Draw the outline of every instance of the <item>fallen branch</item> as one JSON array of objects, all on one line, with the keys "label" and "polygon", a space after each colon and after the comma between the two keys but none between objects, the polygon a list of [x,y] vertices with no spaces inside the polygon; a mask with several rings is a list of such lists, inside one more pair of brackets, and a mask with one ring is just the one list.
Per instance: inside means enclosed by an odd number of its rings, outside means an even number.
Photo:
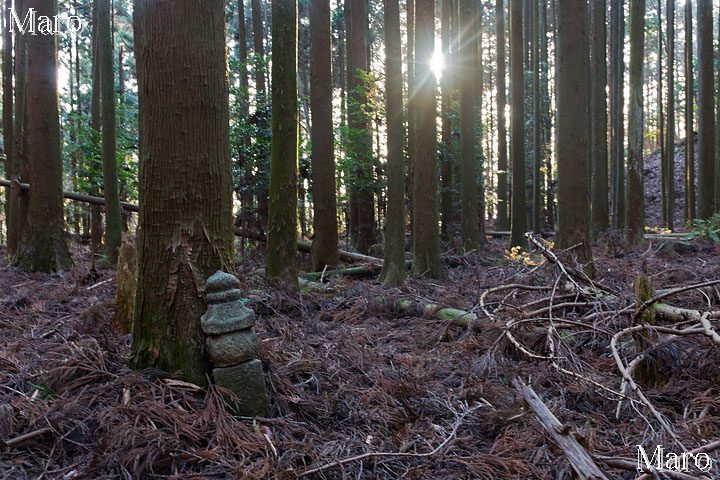
[{"label": "fallen branch", "polygon": [[32,439],[45,434],[53,431],[53,429],[49,427],[45,427],[38,430],[27,433],[11,439],[5,440],[5,445],[8,447],[13,447]]},{"label": "fallen branch", "polygon": [[434,456],[443,450],[455,437],[459,428],[462,424],[465,418],[481,407],[488,405],[484,403],[478,404],[466,410],[458,415],[452,430],[442,443],[430,452],[422,453],[386,452],[370,452],[328,463],[296,474],[297,478],[306,476],[346,464],[371,458],[393,457],[408,458],[424,458]]},{"label": "fallen branch", "polygon": [[533,411],[544,428],[550,435],[558,446],[564,453],[573,469],[581,479],[603,479],[608,480],[607,476],[599,469],[588,452],[580,444],[571,433],[572,427],[562,424],[539,398],[532,388],[524,384],[518,377],[513,380],[513,384],[528,405]]}]

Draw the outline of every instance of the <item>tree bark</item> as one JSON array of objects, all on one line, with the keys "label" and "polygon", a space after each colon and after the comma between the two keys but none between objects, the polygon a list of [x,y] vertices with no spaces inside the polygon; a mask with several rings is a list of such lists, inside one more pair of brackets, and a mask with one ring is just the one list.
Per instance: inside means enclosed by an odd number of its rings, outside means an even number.
[{"label": "tree bark", "polygon": [[298,140],[297,53],[297,0],[272,0],[272,36],[274,48],[271,85],[272,85],[272,137],[270,183],[270,196],[266,266],[268,279],[290,289],[297,289],[297,198]]},{"label": "tree bark", "polygon": [[506,100],[505,21],[505,9],[502,0],[496,0],[496,54],[497,70],[496,85],[497,95],[496,100],[498,125],[497,129],[498,141],[498,161],[497,184],[497,229],[504,230],[509,230],[508,207],[508,196],[507,173],[508,164],[506,120],[505,114]]},{"label": "tree bark", "polygon": [[310,3],[310,47],[311,65],[310,99],[312,114],[311,136],[312,150],[312,184],[314,209],[313,226],[314,233],[312,261],[313,270],[322,270],[326,265],[333,266],[338,263],[338,231],[336,206],[334,143],[332,109],[333,91],[332,86],[330,4],[329,0],[318,0]]},{"label": "tree bark", "polygon": [[695,177],[695,145],[693,124],[694,120],[694,91],[693,68],[692,25],[692,7],[691,2],[685,2],[685,9],[685,123],[686,127],[685,152],[685,206],[684,211],[686,223],[696,218]]},{"label": "tree bark", "polygon": [[416,142],[416,95],[415,68],[415,0],[406,0],[407,18],[407,89],[408,93],[407,104],[407,117],[408,129],[407,135],[408,151],[408,198],[410,229],[410,236],[411,244],[414,244],[415,221],[414,204],[414,173],[417,153]]},{"label": "tree bark", "polygon": [[629,244],[634,245],[644,243],[644,206],[643,167],[643,68],[644,56],[645,0],[630,0],[630,64],[629,68],[630,78],[630,95],[628,137],[628,189],[626,207],[626,236]]},{"label": "tree bark", "polygon": [[713,56],[713,29],[712,0],[697,0],[699,69],[698,76],[698,183],[697,216],[702,219],[709,219],[714,214],[715,160],[715,130]]},{"label": "tree bark", "polygon": [[559,0],[558,5],[558,27],[559,37],[557,65],[558,77],[557,105],[558,113],[557,133],[558,157],[557,175],[558,179],[558,233],[556,246],[562,249],[569,248],[579,243],[581,246],[573,251],[581,264],[589,264],[592,260],[588,211],[589,194],[586,173],[588,168],[587,147],[590,133],[586,130],[587,92],[591,85],[588,76],[588,41],[587,22],[577,21],[588,16],[587,3],[570,0]]},{"label": "tree bark", "polygon": [[105,209],[106,217],[105,246],[105,253],[109,262],[115,265],[122,238],[122,228],[117,170],[116,149],[115,87],[114,61],[111,25],[111,0],[98,0],[98,57],[100,69],[100,82],[102,101],[102,145],[103,183],[104,197],[106,201]]},{"label": "tree bark", "polygon": [[532,48],[533,70],[533,165],[533,185],[532,192],[533,196],[532,205],[532,231],[539,234],[542,230],[543,205],[542,198],[542,189],[543,183],[541,170],[543,161],[541,143],[542,126],[540,108],[540,9],[537,0],[533,0],[533,27]]},{"label": "tree bark", "polygon": [[417,112],[416,162],[414,172],[413,196],[415,217],[413,275],[426,275],[432,278],[442,278],[444,274],[440,253],[438,222],[437,182],[436,121],[437,114],[435,97],[436,80],[430,66],[430,60],[434,51],[434,22],[435,0],[416,0],[416,69],[415,84]]},{"label": "tree bark", "polygon": [[[57,90],[57,56],[56,35],[42,35],[28,35],[27,43],[28,61],[27,105],[28,123],[27,138],[30,176],[30,192],[28,214],[28,225],[14,261],[23,270],[46,272],[67,270],[73,264],[65,241],[62,176],[61,139]],[[58,13],[55,0],[28,0],[28,7],[36,10],[38,16],[52,17]]]},{"label": "tree bark", "polygon": [[667,36],[667,49],[668,59],[667,68],[668,72],[667,77],[667,93],[666,146],[665,150],[667,158],[666,179],[667,196],[666,213],[666,225],[670,231],[674,231],[675,225],[674,210],[675,212],[675,176],[674,172],[675,168],[675,78],[674,74],[675,64],[675,0],[667,0],[666,4],[667,28],[666,32]]},{"label": "tree bark", "polygon": [[406,277],[405,266],[405,177],[403,157],[404,132],[403,119],[402,71],[401,42],[399,4],[398,0],[384,0],[386,80],[387,152],[387,214],[385,228],[385,246],[383,267],[380,278],[384,287],[396,287],[404,283]]},{"label": "tree bark", "polygon": [[134,0],[134,22],[139,98],[140,196],[141,200],[138,231],[138,279],[133,326],[131,363],[134,368],[156,367],[171,372],[182,370],[182,379],[204,386],[211,366],[204,352],[205,337],[199,324],[206,307],[203,297],[205,280],[217,270],[234,272],[232,208],[232,180],[229,139],[229,117],[224,5],[222,0],[195,2],[164,0]]},{"label": "tree bark", "polygon": [[461,169],[462,237],[464,251],[478,250],[479,244],[478,203],[476,166],[475,111],[475,79],[477,75],[476,65],[477,49],[477,23],[475,18],[476,12],[471,0],[459,0],[460,35],[459,58],[460,118],[461,155]]},{"label": "tree bark", "polygon": [[511,118],[512,188],[511,246],[527,249],[527,241],[524,235],[527,229],[525,145],[525,118],[524,99],[525,92],[523,59],[524,53],[522,0],[510,0],[511,63],[511,99],[512,103]]},{"label": "tree bark", "polygon": [[603,232],[607,230],[609,225],[608,190],[608,157],[607,134],[607,98],[606,94],[607,78],[606,43],[606,0],[592,0],[591,5],[592,33],[591,92],[592,132],[591,131],[592,151],[592,232]]},{"label": "tree bark", "polygon": [[[92,9],[93,26],[92,31],[92,84],[90,120],[90,124],[92,131],[92,142],[94,151],[97,152],[101,148],[99,142],[102,128],[101,105],[100,76],[100,69],[98,23],[98,0],[93,0]],[[103,232],[102,211],[99,205],[91,205],[91,249],[93,253],[98,252],[102,243]],[[90,178],[91,194],[96,195],[100,195],[100,189],[95,174],[93,173]],[[102,167],[97,161],[94,155],[87,159],[90,164],[90,172],[96,172]]]}]

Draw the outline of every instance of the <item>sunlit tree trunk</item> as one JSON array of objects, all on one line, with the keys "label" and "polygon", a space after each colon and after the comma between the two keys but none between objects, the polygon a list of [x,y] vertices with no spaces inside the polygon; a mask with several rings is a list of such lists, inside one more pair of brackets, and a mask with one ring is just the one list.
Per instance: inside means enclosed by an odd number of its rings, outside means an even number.
[{"label": "sunlit tree trunk", "polygon": [[693,124],[694,120],[694,92],[692,32],[692,4],[688,0],[685,4],[685,72],[686,79],[685,86],[685,124],[686,126],[684,178],[685,184],[685,206],[684,210],[685,218],[685,222],[689,222],[696,217],[695,179],[694,134]]},{"label": "sunlit tree trunk", "polygon": [[297,287],[297,197],[298,137],[297,57],[297,0],[272,0],[272,36],[274,48],[271,83],[272,87],[272,141],[271,152],[270,197],[266,265],[268,279],[292,290]]},{"label": "sunlit tree trunk", "polygon": [[332,110],[333,97],[331,59],[331,29],[330,25],[331,13],[329,0],[318,0],[310,3],[310,47],[311,65],[310,98],[312,114],[311,139],[312,147],[312,183],[314,212],[313,223],[314,237],[312,247],[312,255],[313,271],[321,270],[327,265],[332,266],[338,262],[338,229],[336,208],[334,142]]},{"label": "sunlit tree trunk", "polygon": [[666,153],[667,158],[666,165],[666,178],[665,182],[667,187],[666,224],[671,231],[674,231],[675,225],[674,213],[675,209],[675,133],[675,60],[675,0],[667,0],[666,6],[667,26],[667,43],[668,61],[667,68],[668,72],[667,77],[667,94]]},{"label": "sunlit tree trunk", "polygon": [[608,158],[607,135],[607,97],[606,93],[607,79],[606,44],[606,0],[591,0],[592,35],[591,94],[592,131],[590,136],[592,144],[592,231],[597,232],[603,232],[607,230],[609,225],[608,193]]},{"label": "sunlit tree trunk", "polygon": [[434,20],[435,4],[434,0],[416,0],[416,85],[417,119],[416,160],[414,172],[414,191],[413,196],[415,217],[413,274],[426,275],[432,278],[440,278],[444,276],[440,253],[438,219],[437,184],[437,159],[436,102],[435,98],[436,82],[430,66],[430,62],[434,49]]},{"label": "sunlit tree trunk", "polygon": [[98,0],[98,57],[100,69],[100,82],[102,101],[102,151],[103,173],[103,190],[105,201],[105,216],[106,220],[105,243],[105,251],[108,261],[112,264],[116,263],[119,248],[121,243],[122,227],[117,170],[116,149],[115,87],[114,62],[111,25],[111,0]]},{"label": "sunlit tree trunk", "polygon": [[[63,202],[61,143],[57,82],[57,53],[56,34],[28,35],[27,42],[28,61],[27,104],[28,125],[27,138],[30,180],[28,223],[15,258],[15,264],[24,270],[45,272],[67,270],[72,264],[65,238]],[[58,13],[55,0],[28,0],[28,7],[36,11],[38,16],[52,17]]]},{"label": "sunlit tree trunk", "polygon": [[592,261],[588,212],[589,194],[586,173],[588,168],[587,147],[590,135],[586,128],[585,116],[588,108],[586,91],[591,87],[588,75],[588,40],[587,23],[577,19],[587,18],[588,10],[586,3],[572,0],[559,0],[558,5],[558,25],[559,39],[557,64],[558,70],[558,87],[557,98],[558,120],[557,126],[558,164],[558,233],[556,246],[562,249],[581,244],[579,248],[573,250],[581,263],[586,264]]},{"label": "sunlit tree trunk", "polygon": [[416,159],[416,84],[415,80],[416,76],[415,57],[415,0],[406,0],[407,24],[407,89],[408,93],[407,106],[407,120],[408,130],[407,134],[408,154],[408,197],[411,243],[414,243],[415,220],[414,207],[414,174]]},{"label": "sunlit tree trunk", "polygon": [[511,64],[511,99],[512,103],[511,118],[512,192],[511,243],[512,248],[518,246],[527,248],[527,241],[524,236],[527,230],[525,143],[524,75],[523,58],[524,52],[523,35],[522,0],[510,0]]},{"label": "sunlit tree trunk", "polygon": [[442,0],[441,5],[441,38],[443,55],[446,63],[440,83],[441,93],[441,142],[440,147],[441,173],[441,235],[445,241],[453,235],[453,166],[455,154],[452,147],[452,114],[451,110],[452,96],[451,91],[454,72],[448,67],[451,62],[451,53],[450,48],[451,40],[452,0]]},{"label": "sunlit tree trunk", "polygon": [[630,0],[630,63],[629,67],[630,81],[630,103],[629,108],[627,173],[628,179],[628,187],[626,207],[626,234],[628,242],[632,245],[644,243],[644,223],[645,219],[644,206],[643,165],[643,78],[645,11],[645,0]]},{"label": "sunlit tree trunk", "polygon": [[387,169],[388,199],[385,232],[385,247],[383,268],[380,277],[384,287],[395,287],[404,283],[406,275],[405,270],[405,177],[403,159],[404,128],[403,123],[402,67],[399,4],[398,0],[384,0],[385,37],[386,89],[387,143]]},{"label": "sunlit tree trunk", "polygon": [[[199,2],[164,0],[134,0],[134,25],[139,96],[140,206],[138,233],[138,280],[132,331],[131,364],[134,368],[154,367],[171,372],[181,371],[184,380],[204,386],[210,369],[200,319],[207,307],[203,298],[205,280],[217,270],[234,272],[232,205],[232,179],[229,138],[229,116],[224,6],[223,0],[206,0]],[[168,77],[179,81],[168,82]]]},{"label": "sunlit tree trunk", "polygon": [[498,141],[498,162],[497,185],[497,229],[502,230],[509,230],[508,207],[508,193],[507,174],[508,164],[506,118],[505,114],[506,100],[505,21],[505,12],[503,0],[496,0],[496,56],[497,68],[496,83],[497,97],[496,95],[498,125],[497,129]]},{"label": "sunlit tree trunk", "polygon": [[713,25],[712,0],[697,0],[699,69],[698,78],[698,182],[697,217],[704,219],[710,218],[714,214],[715,158],[715,130],[713,56]]}]

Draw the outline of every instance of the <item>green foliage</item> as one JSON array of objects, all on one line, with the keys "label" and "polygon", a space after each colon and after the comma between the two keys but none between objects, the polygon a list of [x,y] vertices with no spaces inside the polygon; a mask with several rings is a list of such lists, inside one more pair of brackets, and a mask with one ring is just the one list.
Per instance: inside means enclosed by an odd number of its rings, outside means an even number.
[{"label": "green foliage", "polygon": [[691,236],[694,238],[701,237],[709,239],[715,242],[720,242],[720,213],[716,213],[709,219],[696,219],[692,221],[692,227]]}]

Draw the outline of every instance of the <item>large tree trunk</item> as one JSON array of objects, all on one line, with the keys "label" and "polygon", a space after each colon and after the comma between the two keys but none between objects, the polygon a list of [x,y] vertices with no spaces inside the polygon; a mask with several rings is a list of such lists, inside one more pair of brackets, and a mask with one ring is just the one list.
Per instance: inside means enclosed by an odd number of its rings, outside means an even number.
[{"label": "large tree trunk", "polygon": [[487,243],[485,224],[486,212],[485,177],[485,164],[490,164],[490,154],[486,157],[483,153],[482,146],[484,126],[483,117],[483,100],[484,78],[483,51],[483,6],[481,2],[472,3],[472,16],[475,23],[474,29],[476,32],[472,46],[474,68],[477,73],[474,80],[474,100],[475,105],[474,118],[479,127],[475,142],[476,146],[476,177],[474,183],[477,193],[475,198],[477,207],[476,223],[478,231],[478,246],[481,247]]},{"label": "large tree trunk", "polygon": [[465,251],[477,250],[479,244],[478,203],[475,149],[476,145],[475,132],[475,80],[477,73],[476,67],[478,23],[475,18],[476,10],[472,4],[472,0],[460,0],[459,4],[460,34],[459,60],[460,116],[461,160],[461,173],[462,235],[463,247]]},{"label": "large tree trunk", "polygon": [[532,48],[533,70],[533,153],[532,224],[532,230],[537,233],[542,232],[543,216],[542,188],[543,184],[542,173],[542,162],[543,164],[541,143],[542,127],[540,105],[540,9],[537,0],[533,0],[533,27]]},{"label": "large tree trunk", "polygon": [[403,146],[404,142],[403,121],[402,69],[399,4],[398,0],[385,0],[384,5],[385,35],[386,87],[387,148],[387,180],[388,188],[387,198],[388,202],[385,229],[385,242],[384,261],[380,279],[385,287],[396,287],[404,283],[406,277],[404,251],[405,253],[405,177],[403,159]]},{"label": "large tree trunk", "polygon": [[232,177],[230,160],[228,91],[225,46],[224,2],[220,0],[197,2],[162,0],[134,0],[134,24],[139,94],[140,184],[140,210],[138,232],[138,280],[134,315],[131,364],[136,368],[155,367],[172,372],[180,370],[185,380],[204,386],[210,369],[200,319],[206,308],[203,298],[205,280],[218,269],[233,273]]},{"label": "large tree trunk", "polygon": [[675,0],[667,0],[666,6],[667,26],[667,43],[668,61],[667,68],[668,72],[667,77],[667,100],[666,147],[665,149],[667,158],[666,163],[666,178],[665,180],[667,192],[666,215],[665,213],[667,227],[674,232],[675,217],[674,219],[675,201],[675,125],[675,79],[674,75],[675,45]]},{"label": "large tree trunk", "polygon": [[102,99],[102,150],[103,172],[103,189],[106,202],[105,208],[106,218],[105,245],[105,253],[109,262],[115,265],[122,238],[122,226],[117,171],[116,148],[115,88],[114,61],[111,25],[111,9],[110,0],[98,0],[98,58],[100,65],[100,83]]},{"label": "large tree trunk", "polygon": [[[3,40],[2,63],[3,103],[3,141],[5,158],[4,165],[7,178],[14,179],[15,175],[12,151],[13,141],[13,60],[11,26],[11,0],[5,0],[4,4],[5,10],[3,17]],[[14,255],[18,245],[17,227],[15,221],[17,214],[17,207],[19,199],[17,195],[17,189],[10,189],[6,190],[5,218],[7,227],[7,246],[9,255]]]},{"label": "large tree trunk", "polygon": [[628,242],[632,245],[644,243],[644,206],[643,167],[643,78],[645,11],[645,0],[630,0],[630,63],[629,67],[630,81],[630,95],[628,137],[628,189],[626,207],[626,234]]},{"label": "large tree trunk", "polygon": [[416,0],[416,69],[415,84],[417,112],[416,162],[414,172],[414,190],[413,194],[414,208],[414,256],[413,273],[417,275],[426,275],[432,278],[440,278],[444,276],[440,253],[438,221],[437,187],[436,118],[437,114],[435,97],[436,81],[430,66],[430,60],[434,51],[434,22],[435,0]]},{"label": "large tree trunk", "polygon": [[[13,143],[11,147],[11,155],[13,163],[12,169],[14,177],[10,179],[19,182],[28,182],[30,173],[28,164],[27,147],[27,72],[28,65],[27,58],[27,35],[17,35],[15,45],[15,116],[13,124]],[[13,221],[16,245],[15,252],[19,250],[19,245],[23,238],[27,227],[29,204],[29,193],[21,189],[15,182],[11,188],[10,195],[14,200],[16,207]],[[24,0],[15,0],[15,9],[25,18],[28,4]]]},{"label": "large tree trunk", "polygon": [[297,288],[297,203],[298,131],[297,64],[297,0],[272,0],[272,35],[274,50],[271,82],[273,111],[272,116],[272,134],[270,188],[270,196],[266,266],[268,279],[290,289]]},{"label": "large tree trunk", "polygon": [[351,99],[349,107],[349,126],[352,131],[350,145],[355,165],[354,170],[355,183],[354,190],[356,207],[357,250],[362,253],[368,253],[375,241],[374,186],[372,150],[372,132],[370,128],[368,115],[364,108],[368,101],[366,84],[364,78],[369,71],[367,60],[367,13],[365,0],[346,0],[346,8],[349,7],[350,15],[347,21],[348,39],[348,88]]},{"label": "large tree trunk", "polygon": [[588,208],[589,196],[586,173],[588,168],[587,147],[590,133],[586,130],[587,92],[590,87],[588,75],[588,40],[587,23],[577,20],[587,18],[588,11],[586,2],[576,2],[572,0],[559,0],[558,5],[558,23],[559,39],[557,64],[558,70],[558,87],[557,98],[558,120],[557,126],[558,164],[558,233],[556,246],[561,249],[568,248],[579,243],[580,247],[574,250],[582,264],[592,262]]},{"label": "large tree trunk", "polygon": [[498,125],[497,129],[498,139],[498,162],[497,185],[497,230],[509,230],[508,207],[508,195],[507,172],[508,166],[507,139],[505,109],[506,105],[505,32],[505,12],[503,0],[496,0],[496,42],[497,74],[496,78],[497,102],[497,113]]},{"label": "large tree trunk", "polygon": [[[266,70],[268,66],[265,59],[264,37],[263,0],[251,0],[251,8],[253,31],[253,38],[256,98],[256,111],[260,111],[259,120],[259,128],[266,130],[269,112],[266,108]],[[260,155],[256,181],[255,193],[257,198],[258,216],[261,226],[265,227],[268,217],[268,189],[269,183],[267,157],[269,152],[262,152]]]},{"label": "large tree trunk", "polygon": [[414,244],[415,219],[414,204],[414,174],[417,152],[416,137],[416,98],[415,31],[415,0],[406,0],[407,18],[407,89],[408,93],[407,106],[407,117],[408,130],[407,134],[408,152],[408,199],[410,227],[410,236],[411,244]]},{"label": "large tree trunk", "polygon": [[625,43],[624,13],[622,0],[611,0],[611,6],[611,57],[610,61],[611,71],[610,95],[611,101],[610,113],[611,117],[611,155],[612,177],[612,208],[613,226],[618,229],[624,228],[625,208],[625,177],[624,140],[624,60],[623,51]]},{"label": "large tree trunk", "polygon": [[[27,140],[30,176],[30,194],[27,226],[14,263],[24,270],[48,272],[69,269],[72,263],[65,238],[63,202],[61,143],[57,89],[57,58],[56,35],[41,35],[28,35],[27,44],[28,60],[27,108],[28,118]],[[38,16],[44,15],[52,18],[57,12],[56,0],[28,0],[28,8],[34,8]]]},{"label": "large tree trunk", "polygon": [[[92,33],[92,77],[91,110],[90,126],[93,131],[92,143],[95,151],[100,149],[99,141],[102,127],[101,106],[100,73],[100,69],[98,23],[98,0],[93,0],[92,13],[93,22]],[[91,205],[91,249],[93,253],[98,252],[102,243],[103,232],[102,213],[102,208],[98,205]],[[91,190],[90,194],[98,196],[101,195],[100,189],[95,177],[90,177]],[[90,171],[97,171],[102,167],[96,161],[93,155],[87,161],[93,163]]]},{"label": "large tree trunk", "polygon": [[441,197],[440,201],[441,207],[441,235],[444,240],[449,240],[454,233],[453,202],[453,160],[455,156],[452,139],[452,116],[451,112],[452,104],[452,77],[455,73],[449,67],[451,55],[450,48],[451,38],[452,0],[442,0],[441,5],[441,32],[442,52],[446,64],[440,81],[441,93],[441,144],[440,148],[441,162]]},{"label": "large tree trunk", "polygon": [[607,136],[607,98],[606,94],[607,78],[606,47],[606,0],[591,0],[592,33],[591,94],[592,130],[591,134],[592,144],[592,231],[597,232],[603,232],[607,230],[609,225],[608,193],[608,159]]},{"label": "large tree trunk", "polygon": [[689,1],[685,3],[685,74],[686,78],[685,85],[685,124],[686,128],[685,133],[685,163],[684,167],[685,171],[684,179],[685,185],[685,196],[684,219],[686,223],[696,218],[695,183],[694,131],[693,127],[694,117],[694,98],[692,29],[692,5]]},{"label": "large tree trunk", "polygon": [[312,183],[314,211],[313,224],[314,236],[313,243],[312,268],[315,272],[321,270],[327,265],[332,266],[338,263],[338,233],[335,185],[335,170],[332,104],[331,28],[330,24],[331,14],[329,0],[318,0],[310,3],[310,43],[311,69],[310,98],[312,113],[311,140],[312,146]]},{"label": "large tree trunk", "polygon": [[527,242],[524,236],[527,230],[526,179],[525,152],[525,120],[524,97],[525,93],[523,55],[524,57],[523,28],[523,16],[522,0],[510,0],[511,63],[511,98],[512,102],[511,119],[512,188],[511,247],[527,248]]},{"label": "large tree trunk", "polygon": [[697,216],[702,219],[710,218],[714,214],[715,158],[715,132],[713,56],[713,29],[712,0],[698,0],[697,5],[698,31],[699,72],[698,77],[698,183]]}]

